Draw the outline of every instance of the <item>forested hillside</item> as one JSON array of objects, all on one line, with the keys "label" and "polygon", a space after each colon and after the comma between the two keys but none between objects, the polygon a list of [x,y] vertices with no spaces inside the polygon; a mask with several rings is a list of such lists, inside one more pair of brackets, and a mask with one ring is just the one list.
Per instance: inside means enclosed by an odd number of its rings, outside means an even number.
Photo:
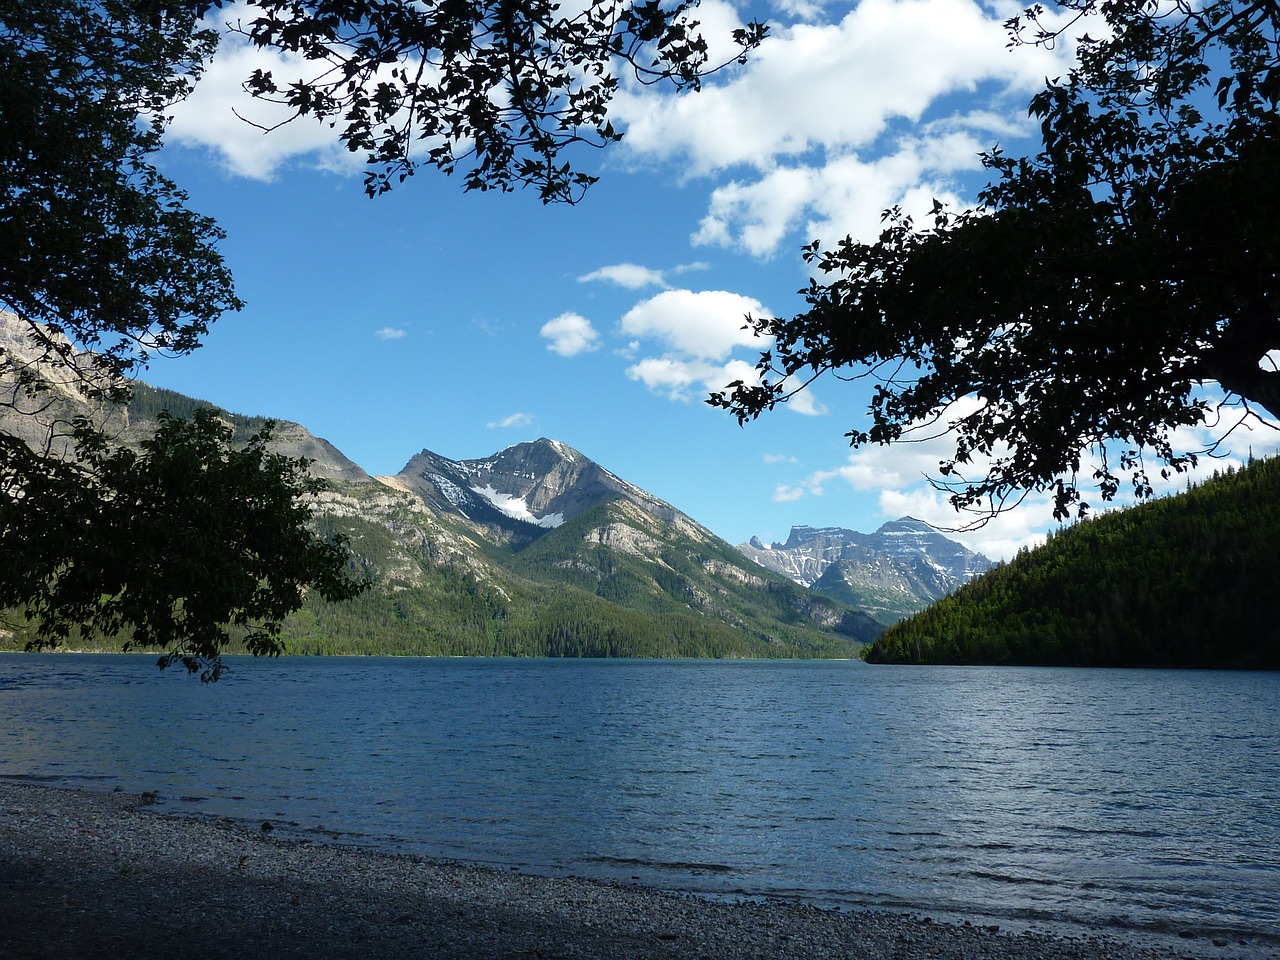
[{"label": "forested hillside", "polygon": [[[461,550],[450,555],[450,543],[475,544],[470,530],[410,512],[398,524],[376,514],[368,500],[395,495],[380,489],[355,491],[347,488],[342,496],[364,498],[364,516],[343,510],[321,517],[325,530],[347,534],[360,571],[372,577],[375,587],[355,601],[334,604],[311,598],[286,624],[289,650],[296,653],[503,656],[672,657],[854,657],[881,629],[869,618],[772,575],[744,583],[707,576],[732,549],[666,535],[652,557],[620,551],[591,540],[592,532],[605,525],[642,534],[656,522],[616,501],[601,504],[515,553],[489,545],[482,556]],[[420,539],[403,534],[413,528],[424,532]]]},{"label": "forested hillside", "polygon": [[[311,473],[330,483],[316,498],[313,528],[323,536],[341,535],[349,545],[352,573],[371,587],[350,601],[328,603],[313,591],[282,626],[286,652],[305,654],[652,657],[853,657],[883,629],[872,617],[754,565],[687,515],[604,469],[564,443],[544,439],[515,445],[485,459],[458,462],[424,450],[398,476],[375,480],[326,441],[298,424],[279,422],[273,435],[272,450],[309,460]],[[209,404],[139,383],[127,408],[110,412],[116,441],[134,445],[152,433],[162,409],[182,418]],[[20,649],[35,636],[35,627],[19,610],[0,611],[0,649]],[[128,632],[118,636],[72,636],[66,647],[94,650],[118,649],[130,640]],[[243,440],[266,421],[218,411]],[[67,416],[78,411],[68,400]]]},{"label": "forested hillside", "polygon": [[1063,529],[1041,546],[974,580],[926,610],[886,631],[865,654],[870,662],[1280,668],[1280,460],[1271,459],[1219,475],[1186,493],[1108,514]]}]

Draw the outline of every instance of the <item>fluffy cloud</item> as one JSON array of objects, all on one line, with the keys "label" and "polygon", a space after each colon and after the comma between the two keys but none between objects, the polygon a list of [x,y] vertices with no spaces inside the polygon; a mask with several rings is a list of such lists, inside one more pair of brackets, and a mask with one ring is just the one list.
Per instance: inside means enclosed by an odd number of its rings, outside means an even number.
[{"label": "fluffy cloud", "polygon": [[599,335],[589,320],[576,313],[568,312],[559,315],[542,326],[539,334],[550,341],[546,348],[562,356],[569,357],[599,349],[600,344]]},{"label": "fluffy cloud", "polygon": [[960,201],[947,177],[961,170],[980,168],[978,155],[985,143],[969,135],[957,133],[931,135],[927,127],[917,138],[899,141],[896,151],[866,162],[853,155],[832,160],[821,166],[782,167],[749,182],[732,181],[713,190],[706,213],[691,241],[696,245],[734,246],[760,258],[775,254],[784,239],[800,228],[806,237],[821,236],[833,240],[848,234],[869,238],[878,234],[884,209],[894,205],[919,218],[931,209],[934,199],[953,204]]},{"label": "fluffy cloud", "polygon": [[[953,434],[933,429],[889,445],[870,445],[851,451],[844,464],[812,472],[798,482],[777,487],[774,500],[790,500],[836,493],[839,486],[877,494],[880,511],[886,519],[909,515],[930,523],[971,548],[993,559],[1010,559],[1020,548],[1036,546],[1055,525],[1050,495],[1034,494],[976,526],[981,515],[956,513],[945,494],[928,481],[937,477],[939,463],[955,454]],[[1280,449],[1280,431],[1276,425],[1250,416],[1237,407],[1224,407],[1211,425],[1179,428],[1173,435],[1174,449],[1192,452],[1215,449],[1215,457],[1202,457],[1198,466],[1187,473],[1161,478],[1155,462],[1148,471],[1157,495],[1173,494],[1219,470],[1245,463],[1250,455],[1270,455]],[[949,411],[952,420],[971,411],[978,402],[970,397],[956,402]],[[984,476],[990,462],[977,457],[965,469],[970,476]],[[1086,482],[1099,461],[1086,457],[1081,469],[1082,482]],[[1112,508],[1132,504],[1123,486]],[[1097,509],[1105,506],[1085,488],[1086,499]]]},{"label": "fluffy cloud", "polygon": [[[1070,44],[1051,52],[1032,47],[1009,51],[1002,23],[1010,10],[993,11],[972,0],[863,0],[838,22],[777,27],[742,69],[697,95],[628,90],[620,94],[615,111],[628,126],[624,149],[638,162],[682,160],[692,176],[744,171],[716,189],[694,242],[736,246],[760,257],[773,253],[787,235],[805,225],[809,233],[866,235],[877,226],[880,211],[894,204],[925,208],[934,195],[946,200],[956,192],[955,175],[980,169],[976,154],[996,141],[1026,130],[1025,99],[1049,77],[1063,72]],[[802,0],[783,4],[792,15],[816,16],[821,8]]]},{"label": "fluffy cloud", "polygon": [[765,349],[770,341],[744,328],[747,316],[770,316],[768,309],[755,299],[726,291],[692,291],[683,289],[665,291],[638,304],[625,314],[620,323],[620,331],[625,335],[638,338],[634,352],[644,350],[644,341],[656,341],[662,355],[644,357],[627,369],[627,376],[646,385],[650,390],[674,400],[689,401],[696,394],[705,397],[736,380],[757,382],[756,372],[752,364],[730,357],[735,348],[748,347],[758,351]]},{"label": "fluffy cloud", "polygon": [[[754,362],[771,344],[771,338],[757,336],[747,325],[747,317],[768,317],[773,315],[756,299],[726,291],[695,291],[682,289],[668,290],[636,305],[623,316],[619,328],[621,333],[635,338],[622,354],[630,358],[645,352],[645,341],[656,341],[661,355],[644,357],[626,370],[628,378],[644,383],[650,390],[674,400],[689,401],[696,392],[701,398],[724,391],[731,382],[757,384],[761,381]],[[810,391],[806,390],[786,404],[790,412],[813,416],[826,414],[826,409]],[[734,350],[747,348],[751,362],[732,356]]]},{"label": "fluffy cloud", "polygon": [[745,328],[747,316],[768,317],[773,316],[761,303],[753,298],[725,291],[668,290],[636,305],[621,320],[620,329],[625,335],[659,340],[670,350],[701,360],[725,360],[735,347],[745,346],[761,350],[766,349],[770,341]]},{"label": "fluffy cloud", "polygon": [[775,5],[780,12],[794,19],[810,21],[818,19],[821,15],[823,10],[823,3],[812,0],[776,0]]},{"label": "fluffy cloud", "polygon": [[659,270],[631,263],[625,263],[606,266],[579,277],[579,283],[598,282],[606,282],[627,289],[635,290],[651,287],[671,288],[667,277],[708,269],[708,264],[700,261],[676,266],[667,270]]},{"label": "fluffy cloud", "polygon": [[918,486],[909,490],[884,489],[879,496],[879,506],[882,514],[887,520],[909,515],[931,524],[945,534],[993,560],[1010,560],[1021,548],[1031,548],[1044,542],[1048,528],[1053,526],[1049,497],[1029,498],[1017,507],[995,515],[979,526],[968,525],[971,518],[957,515],[943,493],[926,486]]},{"label": "fluffy cloud", "polygon": [[381,328],[375,332],[375,336],[385,341],[395,340],[403,338],[407,335],[406,330],[389,326]]},{"label": "fluffy cloud", "polygon": [[741,360],[718,363],[692,358],[664,356],[644,358],[627,369],[626,374],[631,379],[643,383],[652,391],[673,400],[690,402],[696,393],[699,400],[723,390],[727,384],[740,379],[751,383],[755,378],[755,369]]},{"label": "fluffy cloud", "polygon": [[[996,560],[1010,557],[1020,548],[1041,542],[1053,519],[1048,496],[1033,497],[975,527],[979,515],[956,513],[945,494],[931,485],[928,479],[937,476],[939,462],[954,454],[954,436],[944,430],[933,429],[910,435],[908,439],[885,445],[870,445],[853,450],[842,465],[813,472],[797,483],[779,486],[773,499],[795,500],[807,496],[819,497],[837,493],[840,486],[856,491],[877,493],[880,511],[887,520],[910,515],[935,526],[972,548]],[[978,401],[967,398],[954,404],[948,414],[953,421],[971,411]],[[987,464],[976,462],[969,468],[975,473],[985,471]]]},{"label": "fluffy cloud", "polygon": [[522,412],[518,412],[496,421],[490,422],[486,425],[490,429],[525,427],[531,425],[535,418],[530,414]]},{"label": "fluffy cloud", "polygon": [[[257,100],[244,91],[241,84],[257,69],[273,71],[277,77],[309,76],[316,68],[300,57],[259,50],[238,36],[224,34],[218,50],[189,99],[176,105],[166,135],[167,142],[208,150],[216,154],[226,170],[238,176],[267,181],[291,161],[305,157],[311,165],[336,172],[358,172],[360,159],[346,150],[338,140],[334,130],[308,117],[288,122],[291,112],[285,107]],[[236,19],[234,8],[214,12],[219,23]]]},{"label": "fluffy cloud", "polygon": [[975,91],[980,83],[994,83],[994,96],[1013,89],[1022,94],[1041,85],[1046,74],[1056,72],[1062,61],[1045,51],[1023,49],[1010,53],[1000,17],[992,17],[973,0],[863,0],[838,23],[778,28],[731,80],[695,94],[654,95],[628,91],[619,97],[619,111],[628,122],[628,149],[647,157],[686,156],[697,174],[743,165],[769,170],[781,157],[802,155],[814,148],[834,149],[867,147],[888,130],[894,120],[921,121],[936,101],[950,94]]},{"label": "fluffy cloud", "polygon": [[[251,20],[254,13],[234,4],[210,12],[208,24],[222,33],[216,54],[207,66],[190,97],[174,106],[165,141],[212,152],[228,172],[245,178],[269,181],[293,162],[341,174],[356,174],[363,168],[365,155],[349,151],[339,139],[336,129],[311,117],[293,118],[293,111],[285,106],[257,99],[245,91],[242,84],[257,70],[272,73],[281,87],[298,78],[312,79],[326,70],[324,62],[308,61],[302,56],[261,49],[224,27],[244,16]],[[373,80],[392,70],[398,64],[385,64]],[[429,140],[420,146],[423,154],[435,143]],[[439,76],[435,68],[427,68],[428,78]],[[468,147],[465,142],[458,145],[460,154]],[[411,73],[417,60],[408,63]]]},{"label": "fluffy cloud", "polygon": [[807,491],[801,487],[795,487],[784,485],[778,485],[775,490],[772,500],[775,502],[790,502],[802,499],[807,495]]}]

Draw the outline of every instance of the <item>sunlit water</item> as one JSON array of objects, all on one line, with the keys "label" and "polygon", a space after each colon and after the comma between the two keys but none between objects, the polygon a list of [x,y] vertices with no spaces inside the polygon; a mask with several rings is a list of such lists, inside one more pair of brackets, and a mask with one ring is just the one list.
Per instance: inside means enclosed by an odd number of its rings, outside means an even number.
[{"label": "sunlit water", "polygon": [[1191,933],[1280,950],[1280,673],[869,667],[860,663],[366,659],[236,660],[224,681],[208,687],[175,672],[160,675],[148,657],[0,655],[0,777],[103,790],[160,791],[161,809],[263,820],[341,842],[358,842],[545,873],[594,876],[712,894],[797,897],[827,906],[875,906],[942,915],[986,916],[996,922],[1096,926],[1148,936]]}]

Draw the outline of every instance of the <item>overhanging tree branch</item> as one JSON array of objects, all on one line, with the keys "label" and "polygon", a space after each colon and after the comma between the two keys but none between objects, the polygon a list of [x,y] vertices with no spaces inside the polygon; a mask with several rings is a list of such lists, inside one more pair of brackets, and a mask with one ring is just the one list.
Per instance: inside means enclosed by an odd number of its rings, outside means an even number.
[{"label": "overhanging tree branch", "polygon": [[[1040,122],[1040,152],[1016,159],[994,149],[982,158],[993,178],[972,210],[953,212],[936,203],[929,226],[921,228],[899,210],[889,211],[879,239],[804,248],[820,276],[803,291],[809,310],[793,318],[759,320],[756,331],[775,340],[758,365],[761,384],[738,384],[710,401],[747,421],[785,400],[774,371],[877,370],[895,360],[912,376],[881,378],[868,406],[869,425],[850,430],[852,444],[894,442],[913,426],[964,398],[978,398],[982,405],[954,425],[955,452],[939,466],[956,507],[999,506],[1019,489],[1051,492],[1057,517],[1088,509],[1080,488],[1093,486],[1104,501],[1115,497],[1125,476],[1138,496],[1148,495],[1147,457],[1176,472],[1194,462],[1195,450],[1176,449],[1177,428],[1202,425],[1212,407],[1203,394],[1209,381],[1280,418],[1280,375],[1262,363],[1280,344],[1280,72],[1280,15],[1273,3],[1221,0],[1203,5],[1077,0],[1062,7],[1109,21],[1104,39],[1081,38],[1077,68],[1034,97],[1029,110]],[[1040,26],[1041,7],[1009,22],[1014,42],[1052,43],[1060,34]],[[959,465],[1004,450],[981,479],[960,479]]]}]

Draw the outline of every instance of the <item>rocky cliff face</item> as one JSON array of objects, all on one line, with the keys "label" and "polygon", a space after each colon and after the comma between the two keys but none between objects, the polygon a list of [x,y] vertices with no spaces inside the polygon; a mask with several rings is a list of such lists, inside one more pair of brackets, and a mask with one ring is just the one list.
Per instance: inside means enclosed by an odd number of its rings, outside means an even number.
[{"label": "rocky cliff face", "polygon": [[311,461],[310,471],[313,475],[325,480],[356,484],[370,483],[373,479],[363,469],[344,455],[330,442],[313,434],[301,425],[290,421],[278,421],[271,446],[274,451],[292,458],[304,458]]},{"label": "rocky cliff face", "polygon": [[[33,341],[30,329],[14,314],[0,310],[0,432],[18,437],[35,448],[49,447],[55,456],[67,455],[66,422],[76,416],[86,416],[127,445],[139,442],[154,431],[159,410],[168,410],[176,416],[188,416],[198,406],[210,406],[180,394],[141,383],[133,384],[133,401],[125,407],[107,405],[90,400],[74,374],[64,365],[42,362],[43,349]],[[277,421],[271,449],[291,458],[303,457],[311,461],[311,473],[323,479],[348,483],[368,483],[373,478],[329,442],[316,436],[300,424],[288,421]],[[223,411],[223,417],[240,430],[250,432],[260,426],[263,419],[242,417]],[[39,377],[46,389],[30,397],[18,382],[24,372]],[[88,354],[73,354],[76,362],[84,361]],[[70,350],[71,346],[64,337],[55,339]]]},{"label": "rocky cliff face", "polygon": [[803,585],[866,610],[885,623],[893,622],[928,605],[992,566],[988,559],[949,539],[921,521],[906,517],[885,524],[871,535],[841,528],[794,527],[786,542],[766,546],[758,537],[738,547],[750,559]]},{"label": "rocky cliff face", "polygon": [[[88,399],[73,369],[44,361],[45,351],[33,338],[32,330],[13,313],[0,310],[0,432],[19,438],[33,448],[49,450],[55,456],[65,456],[70,446],[66,434],[67,423],[75,416],[91,416],[114,429],[120,429],[123,421],[120,413]],[[25,385],[36,380],[44,387],[39,393],[30,393]],[[70,351],[71,345],[62,336],[54,336],[52,341]]]}]

